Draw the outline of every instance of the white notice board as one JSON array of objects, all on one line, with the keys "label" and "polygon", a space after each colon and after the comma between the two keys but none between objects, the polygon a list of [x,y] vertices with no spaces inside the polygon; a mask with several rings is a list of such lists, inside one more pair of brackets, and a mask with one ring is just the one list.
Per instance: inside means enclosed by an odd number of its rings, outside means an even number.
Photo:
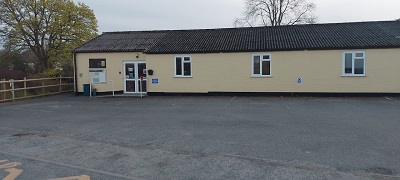
[{"label": "white notice board", "polygon": [[106,70],[89,70],[90,78],[90,82],[93,83],[100,83],[107,82],[106,77]]}]

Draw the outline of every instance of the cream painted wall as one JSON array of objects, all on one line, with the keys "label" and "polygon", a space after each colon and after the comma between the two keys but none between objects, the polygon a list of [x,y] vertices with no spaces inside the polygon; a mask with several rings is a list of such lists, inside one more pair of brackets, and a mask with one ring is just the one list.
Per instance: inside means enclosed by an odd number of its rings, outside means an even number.
[{"label": "cream painted wall", "polygon": [[[147,64],[147,69],[154,69],[154,76],[148,76],[148,92],[170,92],[195,93],[218,92],[330,92],[353,93],[361,92],[366,93],[400,93],[400,49],[369,49],[364,51],[366,52],[366,77],[342,77],[342,58],[344,50],[306,51],[266,52],[272,55],[272,77],[252,77],[252,53],[221,53],[199,54],[189,54],[192,58],[192,78],[182,78],[174,77],[174,57],[177,55],[156,55],[139,53],[140,57],[136,58],[136,53],[77,53],[78,92],[83,92],[83,84],[89,83],[89,64],[88,60],[91,58],[107,58],[107,80],[114,80],[116,91],[123,91],[123,61],[145,60]],[[102,85],[95,85],[99,92],[111,91],[111,84],[104,84]],[[159,84],[150,84],[153,78],[159,78]],[[303,81],[300,85],[296,82],[298,77],[302,77]]]},{"label": "cream painted wall", "polygon": [[[89,73],[89,59],[106,58],[106,72],[107,78],[106,76],[107,81],[113,80],[114,82],[115,91],[122,91],[124,88],[124,79],[123,62],[128,61],[145,61],[146,55],[140,52],[131,52],[127,53],[123,52],[123,53],[76,53],[77,71],[77,78],[78,92],[83,92],[83,84],[88,84],[90,80]],[[111,82],[106,84],[94,84],[93,87],[96,88],[98,92],[103,92],[112,91],[112,86]],[[139,58],[136,58],[137,54],[139,54]],[[96,68],[92,70],[97,70]],[[82,74],[82,77],[79,75]]]},{"label": "cream painted wall", "polygon": [[[272,77],[252,77],[252,53],[224,53],[202,54],[189,54],[192,58],[192,78],[178,78],[174,77],[174,59],[175,55],[147,55],[147,69],[154,69],[154,75],[149,77],[151,83],[151,78],[158,78],[160,83],[156,85],[149,83],[148,88],[148,92],[191,92],[195,93],[216,92],[331,92],[354,93],[358,92],[373,93],[400,93],[400,49],[371,49],[366,51],[366,77],[342,77],[342,56],[344,51],[340,50],[318,51],[298,51],[276,52],[264,52],[272,54]],[[298,85],[297,81],[297,77],[302,77],[303,83]]]}]

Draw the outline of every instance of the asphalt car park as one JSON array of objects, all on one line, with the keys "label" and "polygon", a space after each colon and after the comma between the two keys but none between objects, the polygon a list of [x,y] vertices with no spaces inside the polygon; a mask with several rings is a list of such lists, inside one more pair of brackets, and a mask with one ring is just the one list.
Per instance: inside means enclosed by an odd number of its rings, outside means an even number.
[{"label": "asphalt car park", "polygon": [[33,179],[218,179],[400,179],[400,97],[263,97],[225,96],[219,97],[197,96],[180,96],[113,98],[92,98],[65,94],[29,100],[0,104],[0,178]]}]

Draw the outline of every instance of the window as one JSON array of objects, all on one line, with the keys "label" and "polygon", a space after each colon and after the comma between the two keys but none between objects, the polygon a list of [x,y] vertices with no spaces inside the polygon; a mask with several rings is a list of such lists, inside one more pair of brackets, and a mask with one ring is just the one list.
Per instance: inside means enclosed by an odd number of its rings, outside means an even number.
[{"label": "window", "polygon": [[192,75],[191,68],[192,70],[191,63],[191,57],[189,56],[176,56],[175,59],[175,76],[178,77],[191,77]]},{"label": "window", "polygon": [[365,76],[365,52],[344,52],[343,59],[343,76]]},{"label": "window", "polygon": [[89,68],[106,68],[106,59],[89,59]]},{"label": "window", "polygon": [[252,61],[253,65],[252,76],[271,76],[271,55],[269,54],[264,54],[262,55],[253,55],[253,59]]}]

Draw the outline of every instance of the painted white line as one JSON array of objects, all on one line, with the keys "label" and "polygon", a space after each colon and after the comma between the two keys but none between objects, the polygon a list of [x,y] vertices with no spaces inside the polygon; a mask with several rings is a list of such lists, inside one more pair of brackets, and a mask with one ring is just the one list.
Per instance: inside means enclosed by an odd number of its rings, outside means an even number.
[{"label": "painted white line", "polygon": [[387,97],[384,98],[391,101],[395,101],[399,102],[399,100],[394,99]]},{"label": "painted white line", "polygon": [[65,167],[77,169],[91,172],[116,177],[128,179],[132,179],[134,180],[141,179],[143,178],[124,176],[126,175],[115,174],[115,173],[98,170],[87,168],[82,167],[74,165],[57,162],[52,161],[39,158],[22,155],[6,152],[0,150],[0,153],[7,155],[13,156],[21,158],[33,160],[42,162],[56,165]]},{"label": "painted white line", "polygon": [[9,168],[11,169],[7,169],[4,171],[10,173],[2,180],[14,180],[24,171],[19,169],[13,168]]},{"label": "painted white line", "polygon": [[329,97],[331,98],[319,98],[308,100],[306,101],[313,102],[339,102],[344,100],[337,99],[333,97]]},{"label": "painted white line", "polygon": [[388,97],[385,97],[385,99],[392,101],[394,100]]},{"label": "painted white line", "polygon": [[363,109],[356,106],[350,104],[344,101],[343,100],[343,104],[345,104],[353,108],[361,111],[365,111],[369,109]]},{"label": "painted white line", "polygon": [[236,98],[236,96],[234,96],[229,102],[225,104],[224,108],[227,108],[229,104],[233,102]]},{"label": "painted white line", "polygon": [[47,106],[47,107],[56,109],[67,108],[71,107],[71,105],[55,105],[53,106]]},{"label": "painted white line", "polygon": [[50,179],[48,180],[90,180],[90,176],[84,175],[79,176],[67,177],[62,178]]},{"label": "painted white line", "polygon": [[290,109],[287,103],[284,101],[283,96],[281,96],[281,100],[285,103],[284,104],[288,110]]},{"label": "painted white line", "polygon": [[356,109],[361,111],[362,110],[368,110],[366,109],[362,109],[355,106],[351,105],[347,103],[346,102],[347,105],[352,107]]},{"label": "painted white line", "polygon": [[346,103],[344,104],[348,104],[346,105],[350,106],[358,110],[362,111],[366,111],[369,109],[363,109],[353,105]]}]

